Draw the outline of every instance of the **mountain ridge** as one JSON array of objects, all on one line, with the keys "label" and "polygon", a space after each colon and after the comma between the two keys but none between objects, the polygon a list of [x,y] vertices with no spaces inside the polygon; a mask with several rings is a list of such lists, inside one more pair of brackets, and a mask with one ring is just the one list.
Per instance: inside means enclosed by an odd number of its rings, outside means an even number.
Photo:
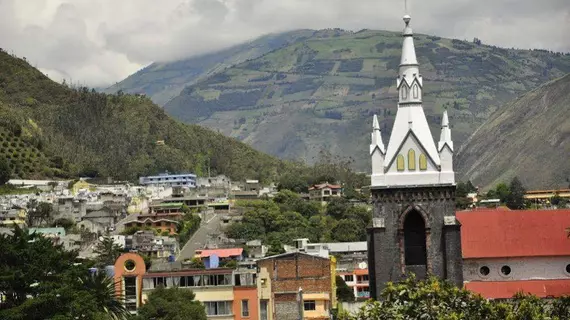
[{"label": "mountain ridge", "polygon": [[55,83],[25,61],[0,50],[0,140],[0,154],[8,159],[13,176],[23,178],[92,176],[111,176],[116,179],[136,180],[138,176],[165,171],[193,171],[199,175],[207,173],[209,166],[213,174],[225,174],[236,180],[250,178],[264,181],[271,180],[290,166],[286,163],[256,150],[234,139],[200,126],[183,124],[169,117],[164,110],[142,95],[125,95],[121,93],[109,95],[84,88],[70,88],[65,85]]},{"label": "mountain ridge", "polygon": [[[397,95],[395,86],[402,45],[401,33],[395,32],[368,30],[349,32],[337,29],[320,30],[319,36],[299,41],[226,69],[185,88],[180,95],[163,106],[167,112],[180,120],[213,128],[247,143],[262,151],[287,159],[300,159],[310,163],[322,148],[353,157],[358,170],[369,171],[368,149],[372,115],[378,113],[384,140],[388,137],[393,124],[397,103]],[[455,144],[459,147],[490,115],[504,104],[545,82],[570,72],[570,56],[541,50],[516,50],[420,34],[414,34],[416,50],[424,80],[424,106],[433,137],[437,139],[443,110],[448,109]]]},{"label": "mountain ridge", "polygon": [[458,151],[456,161],[458,171],[462,172],[464,177],[471,180],[485,189],[492,187],[501,182],[507,182],[516,176],[529,188],[549,188],[554,189],[565,188],[570,185],[570,164],[567,160],[570,150],[570,119],[567,114],[570,103],[570,73],[562,77],[548,82],[507,104],[492,115],[465,143]]}]

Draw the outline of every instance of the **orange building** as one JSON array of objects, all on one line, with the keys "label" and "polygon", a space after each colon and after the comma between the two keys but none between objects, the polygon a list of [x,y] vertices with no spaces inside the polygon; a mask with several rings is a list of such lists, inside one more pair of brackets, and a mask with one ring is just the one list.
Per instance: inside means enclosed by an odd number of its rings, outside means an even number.
[{"label": "orange building", "polygon": [[130,313],[136,313],[137,308],[142,305],[142,298],[143,276],[146,272],[146,267],[143,259],[140,255],[133,253],[124,253],[115,261],[114,270],[115,296],[123,298],[127,309]]},{"label": "orange building", "polygon": [[259,303],[258,299],[257,286],[254,284],[249,286],[233,286],[234,294],[233,307],[234,319],[239,320],[245,319],[252,320],[259,320]]}]

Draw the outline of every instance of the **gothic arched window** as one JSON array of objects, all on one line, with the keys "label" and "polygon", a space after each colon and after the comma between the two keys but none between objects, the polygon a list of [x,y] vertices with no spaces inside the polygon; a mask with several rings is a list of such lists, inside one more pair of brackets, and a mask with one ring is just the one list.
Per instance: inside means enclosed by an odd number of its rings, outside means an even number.
[{"label": "gothic arched window", "polygon": [[400,171],[404,171],[405,169],[405,167],[404,156],[400,154],[397,157],[397,170]]},{"label": "gothic arched window", "polygon": [[427,170],[427,159],[425,155],[425,154],[421,153],[419,157],[419,169],[423,171],[426,170]]},{"label": "gothic arched window", "polygon": [[413,91],[413,98],[416,99],[419,97],[419,89],[417,84],[414,84],[412,91]]},{"label": "gothic arched window", "polygon": [[401,98],[403,99],[407,99],[408,95],[408,88],[405,83],[404,85],[403,83],[401,90]]},{"label": "gothic arched window", "polygon": [[408,152],[408,170],[416,170],[416,166],[415,151],[412,149],[411,148]]},{"label": "gothic arched window", "polygon": [[405,265],[427,265],[427,260],[426,231],[425,222],[422,216],[416,210],[409,212],[405,218],[404,225],[404,238],[405,260]]}]

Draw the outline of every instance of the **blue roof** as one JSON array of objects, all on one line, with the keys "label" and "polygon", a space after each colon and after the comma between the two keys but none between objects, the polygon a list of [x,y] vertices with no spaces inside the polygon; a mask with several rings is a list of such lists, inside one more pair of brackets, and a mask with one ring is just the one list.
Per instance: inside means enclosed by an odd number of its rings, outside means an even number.
[{"label": "blue roof", "polygon": [[196,178],[197,177],[196,175],[191,173],[173,174],[162,173],[158,175],[142,177],[143,178],[156,178],[173,177],[192,177]]}]

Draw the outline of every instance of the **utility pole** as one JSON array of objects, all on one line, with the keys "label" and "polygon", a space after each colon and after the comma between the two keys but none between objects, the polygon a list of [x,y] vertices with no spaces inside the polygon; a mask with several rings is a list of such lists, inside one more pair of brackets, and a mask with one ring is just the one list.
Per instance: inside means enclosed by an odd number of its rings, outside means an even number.
[{"label": "utility pole", "polygon": [[299,320],[303,320],[304,318],[304,308],[303,295],[303,291],[301,287],[299,287],[297,299],[298,303],[299,316]]}]

